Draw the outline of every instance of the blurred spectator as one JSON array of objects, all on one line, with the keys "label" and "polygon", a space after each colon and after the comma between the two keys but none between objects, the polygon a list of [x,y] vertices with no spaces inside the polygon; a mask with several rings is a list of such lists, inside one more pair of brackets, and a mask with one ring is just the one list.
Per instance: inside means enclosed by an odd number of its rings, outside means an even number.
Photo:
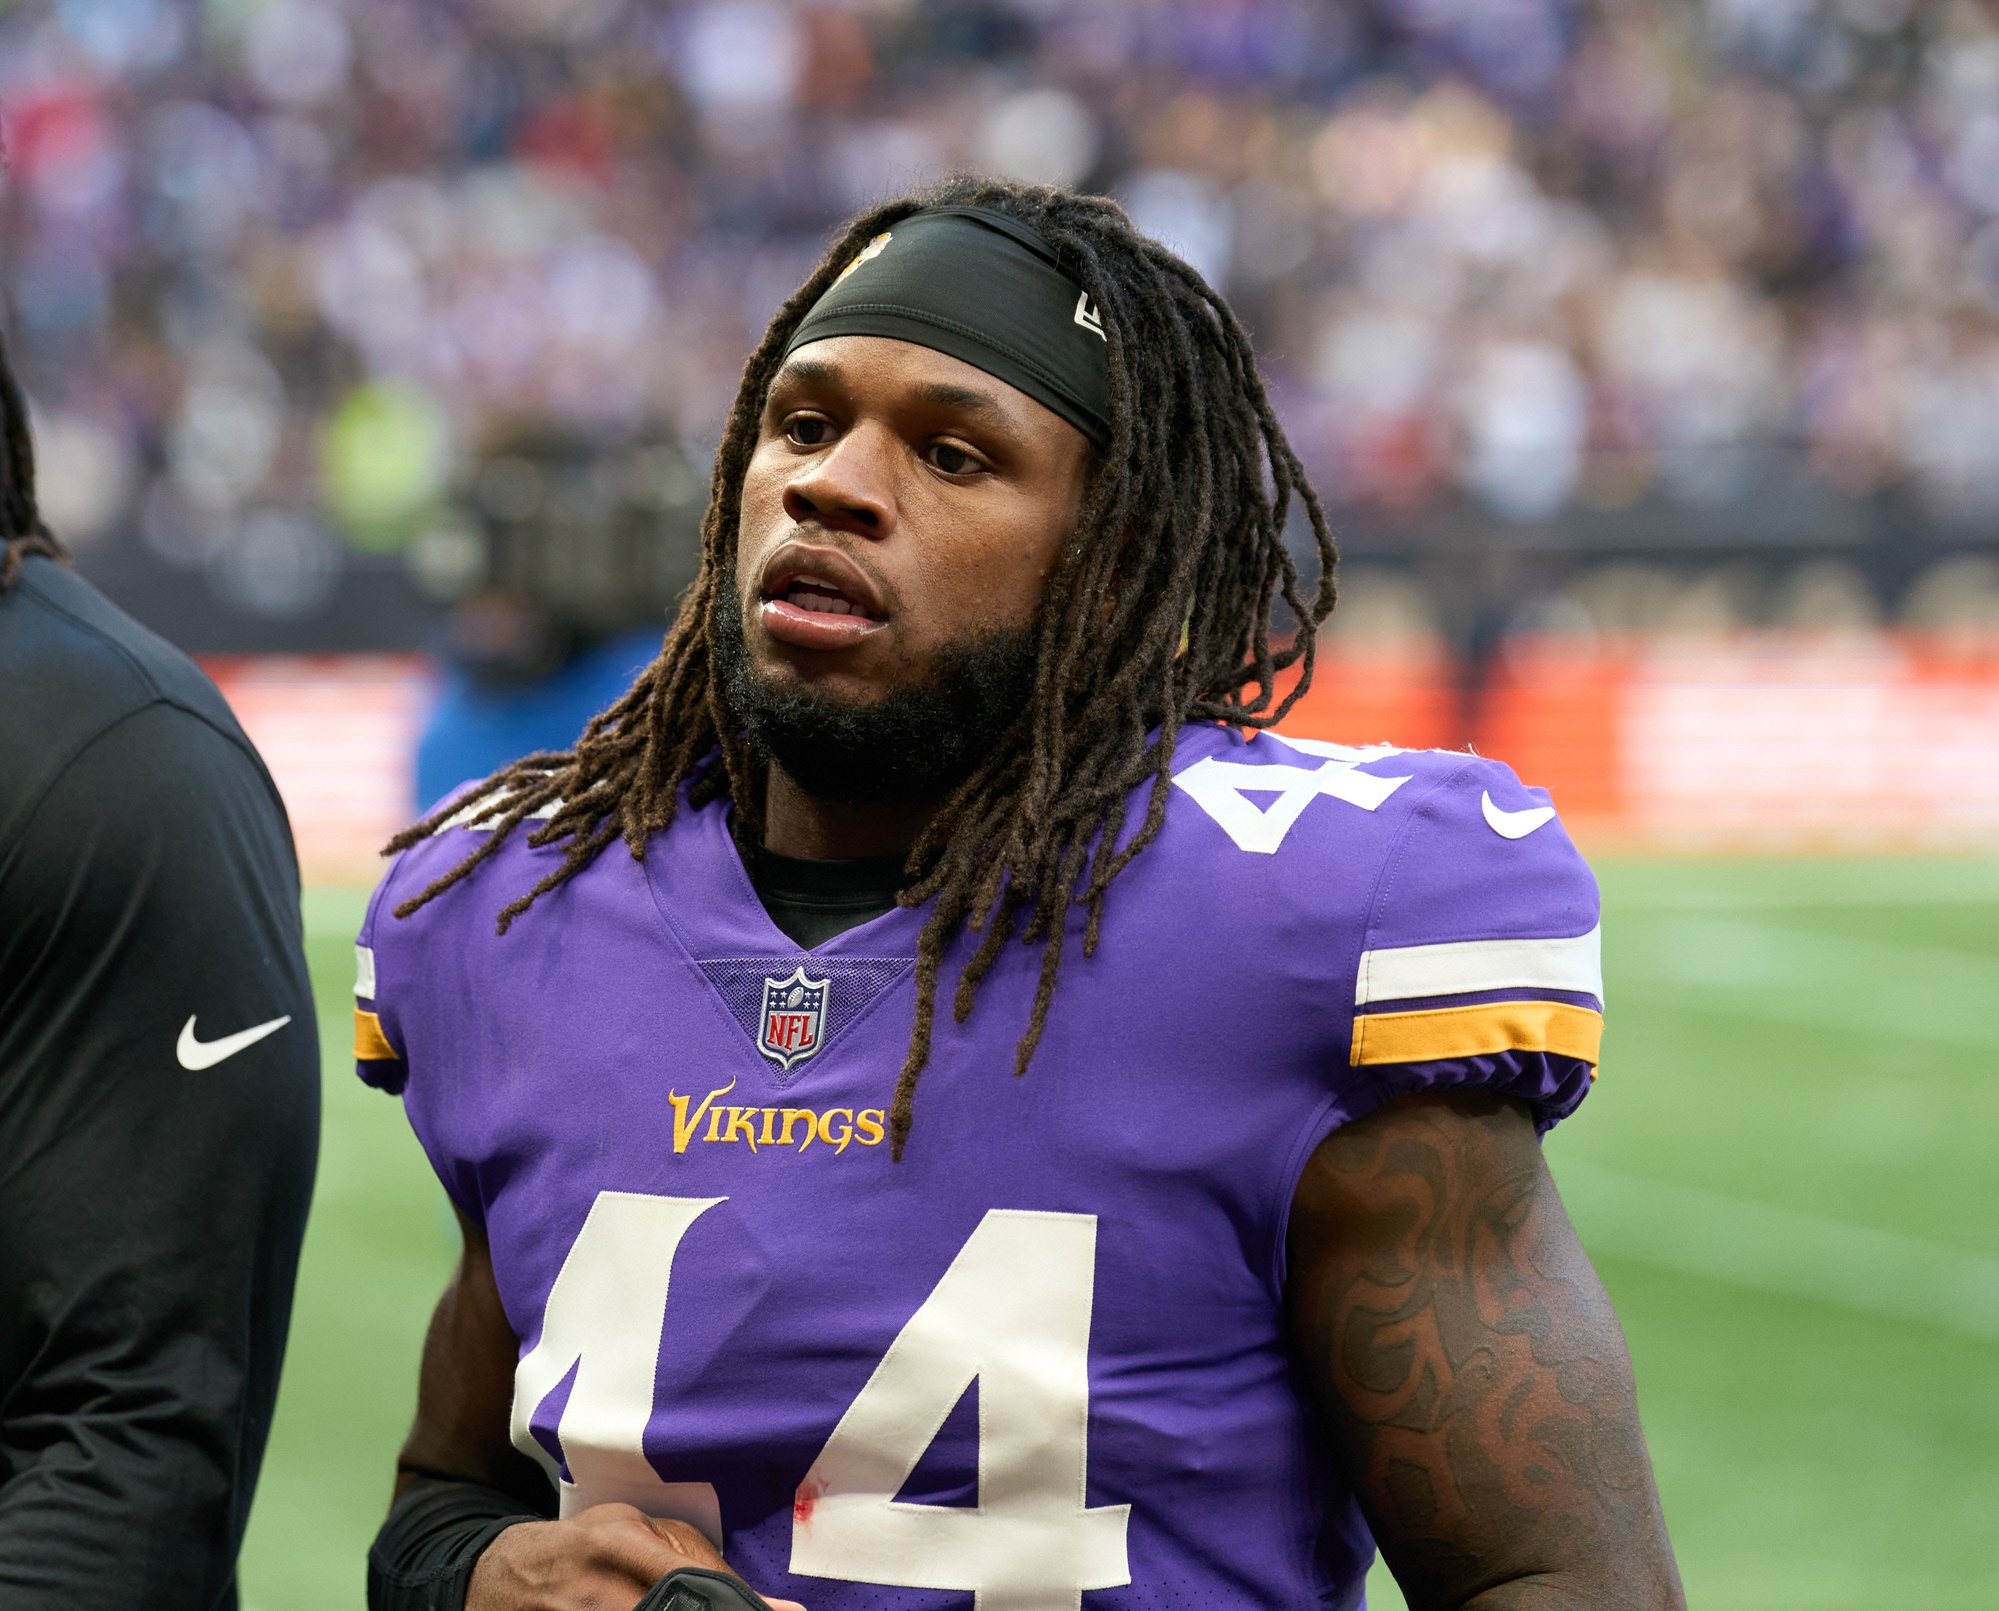
[{"label": "blurred spectator", "polygon": [[753,336],[841,217],[871,198],[964,165],[1109,190],[1228,289],[1256,333],[1294,436],[1333,499],[1397,519],[1458,498],[1507,523],[1653,496],[1699,510],[1810,480],[1842,496],[1903,488],[1940,523],[1989,522],[1999,495],[1999,16],[1974,0],[1672,0],[1576,5],[1557,0],[801,0],[640,5],[634,0],[265,0],[40,0],[0,17],[0,107],[8,153],[0,237],[48,458],[50,511],[80,551],[140,543],[245,612],[283,619],[318,609],[355,553],[412,555],[447,506],[451,464],[500,419],[532,414],[614,445],[652,421],[703,456]]},{"label": "blurred spectator", "polygon": [[670,436],[645,431],[614,447],[543,421],[497,430],[474,460],[448,511],[413,541],[408,555],[419,582],[434,598],[451,601],[445,683],[416,752],[417,803],[425,810],[457,785],[531,752],[569,748],[590,718],[614,703],[658,651],[669,615],[698,568],[700,519],[706,504],[705,479]]}]

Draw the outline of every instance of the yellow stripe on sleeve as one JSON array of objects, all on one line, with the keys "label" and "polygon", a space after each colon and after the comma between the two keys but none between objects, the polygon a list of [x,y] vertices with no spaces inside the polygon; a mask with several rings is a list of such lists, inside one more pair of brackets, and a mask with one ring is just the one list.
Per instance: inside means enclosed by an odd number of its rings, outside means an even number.
[{"label": "yellow stripe on sleeve", "polygon": [[1354,1023],[1351,1060],[1355,1065],[1417,1063],[1514,1051],[1547,1052],[1579,1058],[1594,1066],[1598,1059],[1602,1029],[1601,1013],[1567,1003],[1543,1001],[1509,1001],[1458,1007],[1359,1016]]},{"label": "yellow stripe on sleeve", "polygon": [[355,1036],[354,1057],[362,1061],[399,1060],[399,1055],[384,1033],[378,1014],[358,1007],[355,1010]]}]

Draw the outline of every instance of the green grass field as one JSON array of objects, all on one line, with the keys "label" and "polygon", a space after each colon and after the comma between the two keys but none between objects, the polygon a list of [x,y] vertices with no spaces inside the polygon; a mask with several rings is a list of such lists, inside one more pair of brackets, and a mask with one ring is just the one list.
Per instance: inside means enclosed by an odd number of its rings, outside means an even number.
[{"label": "green grass field", "polygon": [[[1580,1114],[1549,1141],[1549,1157],[1631,1337],[1647,1427],[1692,1605],[1703,1611],[1870,1611],[1882,1606],[1983,1609],[1999,1603],[1999,945],[1999,861],[1621,861],[1602,863],[1610,1019],[1602,1081]],[[246,1603],[258,1611],[351,1611],[362,1604],[362,1555],[384,1508],[393,1455],[409,1417],[420,1334],[454,1251],[447,1210],[396,1104],[357,1085],[346,1057],[357,892],[318,890],[307,901],[327,1068],[324,1149],[280,1406],[242,1565]],[[1371,1603],[1399,1608],[1392,1583],[1377,1569]]]}]

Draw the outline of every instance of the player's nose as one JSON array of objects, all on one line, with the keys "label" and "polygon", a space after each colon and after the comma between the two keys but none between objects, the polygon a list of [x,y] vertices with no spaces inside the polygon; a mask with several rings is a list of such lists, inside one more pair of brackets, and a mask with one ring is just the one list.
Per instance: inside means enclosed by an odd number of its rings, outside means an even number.
[{"label": "player's nose", "polygon": [[785,489],[783,501],[786,514],[799,525],[847,531],[872,538],[886,538],[894,530],[896,511],[888,453],[891,445],[881,439],[883,434],[863,426],[848,432],[826,453],[813,459]]}]

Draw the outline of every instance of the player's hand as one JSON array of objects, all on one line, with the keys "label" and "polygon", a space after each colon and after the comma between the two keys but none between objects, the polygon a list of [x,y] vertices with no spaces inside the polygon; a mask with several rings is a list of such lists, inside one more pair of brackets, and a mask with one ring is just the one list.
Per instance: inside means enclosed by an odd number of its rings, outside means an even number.
[{"label": "player's hand", "polygon": [[[504,1530],[478,1559],[465,1601],[466,1611],[630,1611],[659,1578],[683,1566],[731,1571],[707,1538],[689,1523],[648,1517],[633,1506],[603,1503],[562,1521],[520,1524]],[[793,1601],[771,1600],[772,1611],[805,1611]]]}]

